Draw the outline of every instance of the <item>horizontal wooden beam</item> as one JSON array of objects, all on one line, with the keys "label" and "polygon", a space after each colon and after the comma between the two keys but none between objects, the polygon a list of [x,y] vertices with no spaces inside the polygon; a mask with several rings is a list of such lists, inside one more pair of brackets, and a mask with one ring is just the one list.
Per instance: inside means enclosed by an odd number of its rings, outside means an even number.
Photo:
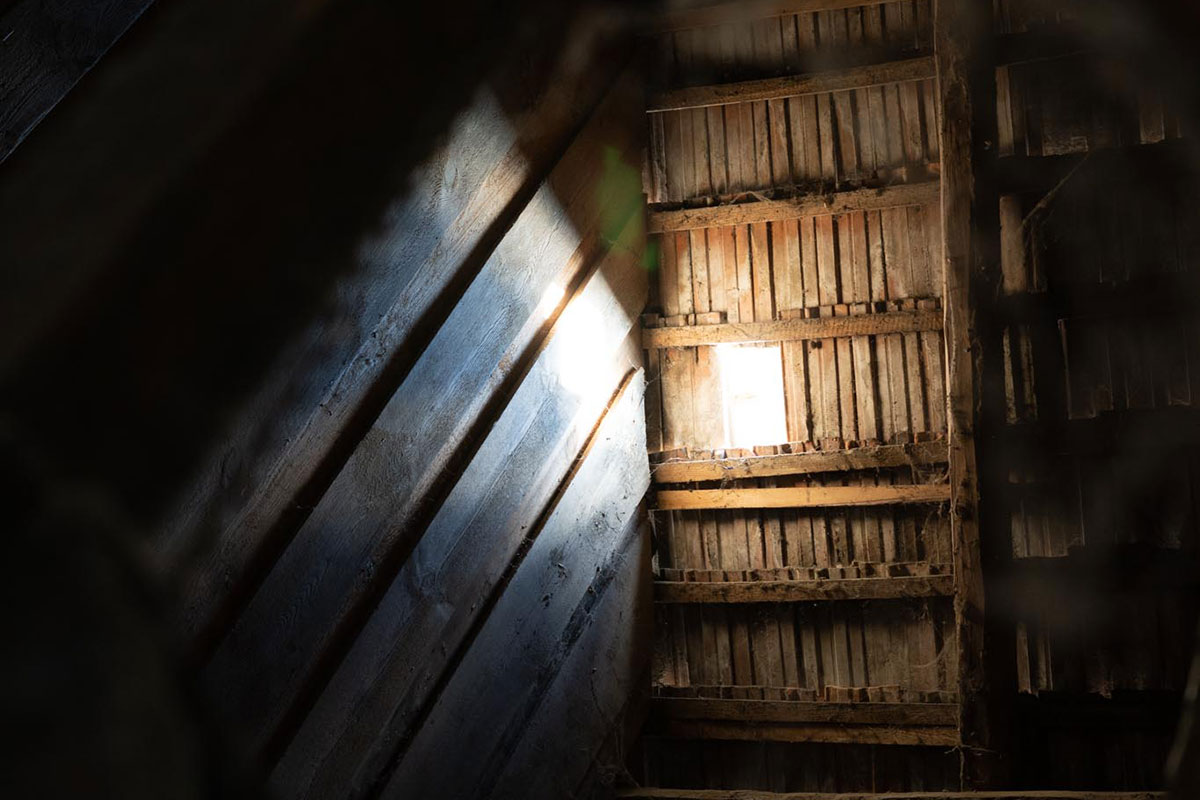
[{"label": "horizontal wooden beam", "polygon": [[883,578],[825,579],[806,581],[687,582],[671,581],[655,581],[655,602],[667,604],[686,604],[816,602],[937,597],[954,595],[954,582],[952,574],[931,576],[907,576]]},{"label": "horizontal wooden beam", "polygon": [[923,181],[877,188],[864,188],[821,194],[806,194],[787,199],[763,200],[670,210],[652,210],[648,216],[648,233],[655,233],[757,223],[847,212],[934,204],[940,200],[938,181]]},{"label": "horizontal wooden beam", "polygon": [[717,2],[690,8],[681,8],[660,15],[655,26],[657,30],[664,32],[755,20],[794,14],[847,9],[856,7],[880,5],[891,0],[748,0],[736,0],[732,2]]},{"label": "horizontal wooden beam", "polygon": [[661,484],[714,481],[860,470],[946,463],[948,459],[947,442],[937,440],[910,444],[869,446],[836,450],[750,457],[702,460],[670,461],[652,466],[654,482]]},{"label": "horizontal wooden beam", "polygon": [[829,338],[941,330],[943,322],[943,313],[937,310],[905,311],[758,322],[744,322],[652,328],[643,329],[642,347],[649,350],[676,347],[695,347],[731,343],[774,342],[812,340]]},{"label": "horizontal wooden beam", "polygon": [[817,743],[928,746],[954,747],[960,743],[956,726],[890,726],[825,724],[817,723],[769,723],[749,724],[742,722],[719,720],[664,720],[647,731],[670,738],[735,741],[810,742]]},{"label": "horizontal wooden beam", "polygon": [[746,722],[805,723],[866,725],[952,726],[956,724],[958,704],[952,703],[824,702],[666,697],[653,699],[650,712],[659,718],[717,720]]},{"label": "horizontal wooden beam", "polygon": [[858,89],[881,85],[933,78],[936,74],[932,56],[921,57],[799,75],[677,89],[660,93],[650,98],[647,109],[649,113],[687,109],[738,103],[779,99],[797,96]]},{"label": "horizontal wooden beam", "polygon": [[1153,791],[1113,791],[1012,790],[1002,791],[956,792],[852,793],[777,793],[753,790],[699,790],[660,788],[637,788],[621,791],[617,796],[626,800],[1166,800],[1166,793]]},{"label": "horizontal wooden beam", "polygon": [[874,506],[907,503],[934,503],[947,501],[951,495],[947,484],[905,484],[901,485],[721,489],[673,490],[660,490],[657,494],[657,509],[664,510],[835,507],[850,506]]}]

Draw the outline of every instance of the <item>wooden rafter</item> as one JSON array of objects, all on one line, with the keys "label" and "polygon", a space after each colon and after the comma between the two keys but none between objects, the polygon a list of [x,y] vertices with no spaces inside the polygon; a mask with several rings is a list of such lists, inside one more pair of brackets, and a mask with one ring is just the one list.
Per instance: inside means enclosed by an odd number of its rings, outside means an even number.
[{"label": "wooden rafter", "polygon": [[727,343],[774,342],[812,340],[852,336],[877,335],[941,330],[943,321],[942,312],[929,310],[908,311],[801,319],[653,328],[643,330],[642,343],[644,349],[708,346]]},{"label": "wooden rafter", "polygon": [[738,458],[680,461],[669,461],[653,466],[653,479],[659,484],[727,480],[907,466],[945,463],[947,459],[947,444],[943,441],[930,441],[912,444],[871,446],[837,450]]},{"label": "wooden rafter", "polygon": [[788,701],[665,697],[652,700],[651,712],[656,716],[674,719],[717,720],[776,723],[808,723],[856,725],[954,726],[957,714],[957,703]]},{"label": "wooden rafter", "polygon": [[954,578],[949,575],[907,576],[882,578],[826,579],[807,581],[755,581],[699,582],[661,581],[655,582],[655,600],[660,603],[679,604],[815,602],[917,598],[948,596],[954,594]]},{"label": "wooden rafter", "polygon": [[651,211],[648,218],[648,233],[657,233],[793,219],[812,216],[932,204],[938,202],[939,186],[938,181],[924,181],[879,188],[866,188],[823,194],[808,194],[785,200],[762,200],[740,203],[732,203],[696,208]]},{"label": "wooden rafter", "polygon": [[657,507],[661,510],[770,508],[854,507],[915,503],[936,503],[951,500],[951,488],[945,484],[910,484],[904,485],[765,488],[673,490],[660,490],[657,494]]}]

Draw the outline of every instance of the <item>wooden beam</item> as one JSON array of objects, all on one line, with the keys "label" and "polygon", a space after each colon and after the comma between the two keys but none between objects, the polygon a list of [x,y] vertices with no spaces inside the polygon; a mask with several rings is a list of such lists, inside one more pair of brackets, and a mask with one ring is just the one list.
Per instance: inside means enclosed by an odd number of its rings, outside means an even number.
[{"label": "wooden beam", "polygon": [[808,742],[821,743],[954,747],[958,744],[958,732],[954,726],[888,726],[805,723],[790,724],[782,723],[749,724],[742,722],[718,720],[665,720],[651,729],[652,733],[669,738],[733,741]]},{"label": "wooden beam", "polygon": [[822,602],[836,601],[917,598],[949,596],[954,594],[954,578],[950,575],[908,576],[882,578],[828,579],[805,581],[755,581],[701,582],[655,581],[655,601],[663,604]]},{"label": "wooden beam", "polygon": [[835,316],[814,318],[667,327],[644,329],[642,333],[642,348],[650,350],[667,348],[709,346],[726,343],[775,342],[811,340],[843,337],[941,330],[944,318],[940,311],[928,310],[914,310],[850,316]]},{"label": "wooden beam", "polygon": [[683,8],[662,14],[658,19],[656,29],[663,32],[775,17],[793,14],[810,13],[884,4],[890,0],[761,0],[746,2],[736,0],[732,2],[717,2],[690,8]]},{"label": "wooden beam", "polygon": [[[999,616],[985,628],[984,550],[992,568],[1002,573],[1005,550],[1011,560],[1012,545],[1005,515],[994,500],[981,505],[981,485],[992,489],[997,480],[998,452],[986,462],[976,456],[977,437],[989,442],[1003,423],[1005,397],[998,335],[993,318],[992,299],[997,296],[1000,265],[998,194],[995,180],[996,82],[992,7],[972,0],[938,0],[934,14],[934,47],[937,66],[940,115],[945,332],[948,367],[950,526],[956,588],[954,611],[961,741],[961,772],[964,788],[1004,785],[1007,756],[1005,716],[1011,714],[1011,693],[1015,693],[1015,630]],[[989,685],[991,667],[996,667],[996,682]],[[1007,624],[1007,641],[997,633]],[[980,534],[987,528],[987,543]]]},{"label": "wooden beam", "polygon": [[944,502],[951,499],[951,488],[945,484],[911,484],[906,485],[811,487],[720,489],[678,490],[662,490],[657,493],[657,509],[664,510],[838,507]]},{"label": "wooden beam", "polygon": [[986,792],[942,792],[864,793],[779,793],[751,790],[730,790],[651,788],[635,788],[618,793],[618,797],[628,800],[1165,800],[1167,793],[1154,791],[1093,791],[1017,790]]},{"label": "wooden beam", "polygon": [[45,3],[40,0],[23,0],[14,3],[0,15],[0,35],[4,38],[0,51],[0,162],[4,161],[140,16],[153,0],[111,0],[102,3],[76,4]]},{"label": "wooden beam", "polygon": [[896,467],[945,463],[948,457],[946,441],[929,441],[911,444],[870,446],[831,451],[705,460],[671,461],[652,466],[654,482],[661,484],[727,480]]},{"label": "wooden beam", "polygon": [[809,723],[855,725],[949,726],[956,724],[958,706],[954,703],[819,702],[668,697],[652,699],[651,714],[657,717],[673,719],[738,721],[750,723],[770,722],[779,723]]},{"label": "wooden beam", "polygon": [[824,194],[804,194],[791,199],[764,200],[668,210],[652,210],[648,217],[648,233],[654,233],[766,222],[855,211],[926,205],[939,202],[940,189],[937,181],[924,181],[878,188],[864,188]]},{"label": "wooden beam", "polygon": [[909,81],[930,79],[936,75],[932,56],[923,56],[914,58],[801,75],[683,88],[660,93],[651,97],[646,110],[651,113],[793,97],[804,95],[865,88]]}]

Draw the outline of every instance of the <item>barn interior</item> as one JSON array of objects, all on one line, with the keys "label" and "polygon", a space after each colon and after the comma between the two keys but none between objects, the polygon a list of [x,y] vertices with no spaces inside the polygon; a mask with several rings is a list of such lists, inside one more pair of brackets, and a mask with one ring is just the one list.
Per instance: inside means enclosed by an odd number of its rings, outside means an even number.
[{"label": "barn interior", "polygon": [[385,3],[368,0],[0,0],[0,467],[9,521],[4,664],[5,797],[752,800],[1151,800],[1200,797],[1198,612],[1200,608],[1200,83],[1200,6],[1158,0],[762,0]]}]

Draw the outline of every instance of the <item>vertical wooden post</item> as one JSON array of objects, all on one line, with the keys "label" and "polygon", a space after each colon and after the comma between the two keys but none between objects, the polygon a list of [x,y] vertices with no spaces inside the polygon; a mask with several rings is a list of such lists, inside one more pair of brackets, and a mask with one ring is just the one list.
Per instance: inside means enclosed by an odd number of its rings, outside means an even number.
[{"label": "vertical wooden post", "polygon": [[955,607],[963,789],[1004,785],[1006,768],[1004,707],[1011,707],[1010,683],[992,670],[1015,662],[1015,651],[985,616],[985,570],[991,578],[1011,555],[1011,546],[1003,524],[1002,483],[1005,478],[996,435],[1003,424],[1004,391],[999,330],[993,311],[1000,275],[999,203],[995,176],[996,138],[996,93],[991,0],[936,0],[934,38],[941,110],[940,126],[942,175],[943,253],[950,445],[951,518],[956,582]]}]

